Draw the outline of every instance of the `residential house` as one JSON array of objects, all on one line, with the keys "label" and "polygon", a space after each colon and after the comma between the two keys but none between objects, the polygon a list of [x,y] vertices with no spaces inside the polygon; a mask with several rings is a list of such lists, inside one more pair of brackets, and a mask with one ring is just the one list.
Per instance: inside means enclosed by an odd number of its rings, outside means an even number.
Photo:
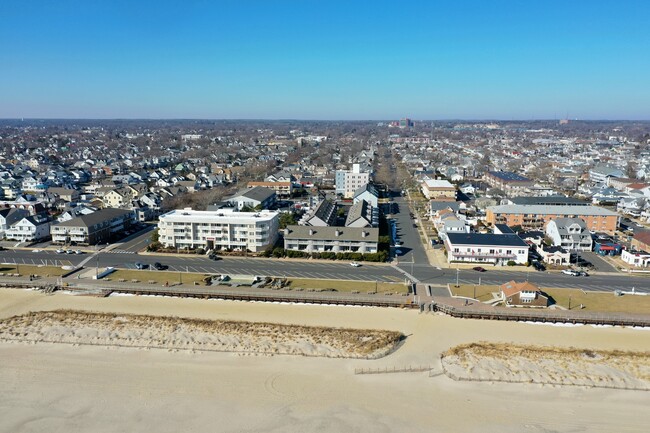
[{"label": "residential house", "polygon": [[294,190],[293,182],[289,181],[252,181],[247,184],[249,188],[258,187],[262,187],[267,188],[272,190],[276,193],[277,197],[286,198],[291,198]]},{"label": "residential house", "polygon": [[5,232],[14,224],[26,217],[30,215],[30,214],[27,210],[18,208],[4,208],[0,210],[0,237],[4,236]]},{"label": "residential house", "polygon": [[632,266],[645,268],[650,265],[650,254],[644,250],[639,251],[634,249],[632,250],[622,250],[621,255],[622,261]]},{"label": "residential house", "polygon": [[645,230],[635,232],[633,238],[631,242],[631,246],[633,250],[644,251],[650,251],[650,231]]},{"label": "residential house", "polygon": [[518,283],[514,281],[511,281],[500,286],[500,296],[504,303],[508,307],[547,307],[549,304],[549,298],[534,284],[527,281]]},{"label": "residential house", "polygon": [[34,216],[27,216],[12,225],[6,230],[5,235],[6,239],[15,240],[21,242],[31,242],[43,240],[50,236],[50,223],[45,220],[41,220]]},{"label": "residential house", "polygon": [[546,229],[546,236],[552,240],[554,246],[560,246],[566,250],[571,251],[592,251],[593,242],[591,234],[587,228],[586,223],[581,218],[558,218],[548,222]]},{"label": "residential house", "polygon": [[241,190],[230,198],[225,200],[229,202],[238,210],[241,210],[245,208],[254,209],[268,209],[272,207],[276,204],[276,194],[274,190],[259,186],[248,188]]},{"label": "residential house", "polygon": [[560,246],[545,246],[543,243],[542,246],[537,249],[538,254],[542,257],[542,261],[545,263],[558,266],[564,265],[568,265],[570,262],[570,252],[562,247]]}]

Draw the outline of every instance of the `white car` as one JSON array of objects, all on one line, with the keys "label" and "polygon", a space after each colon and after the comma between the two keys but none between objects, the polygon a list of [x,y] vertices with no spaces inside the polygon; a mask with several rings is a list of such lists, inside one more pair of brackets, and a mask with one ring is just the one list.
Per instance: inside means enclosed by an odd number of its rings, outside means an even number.
[{"label": "white car", "polygon": [[356,262],[352,262],[349,264],[353,267],[359,267],[362,265]]},{"label": "white car", "polygon": [[60,254],[65,253],[65,250],[61,249],[57,249],[56,252],[58,254]]},{"label": "white car", "polygon": [[566,270],[562,270],[561,272],[566,275],[577,276],[578,276],[581,274],[577,271],[569,269],[564,269]]}]

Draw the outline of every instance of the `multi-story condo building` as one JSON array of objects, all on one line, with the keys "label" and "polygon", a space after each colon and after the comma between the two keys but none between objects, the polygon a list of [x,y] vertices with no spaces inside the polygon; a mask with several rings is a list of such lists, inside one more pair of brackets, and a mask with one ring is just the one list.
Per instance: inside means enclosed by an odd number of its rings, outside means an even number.
[{"label": "multi-story condo building", "polygon": [[529,245],[516,235],[483,234],[475,233],[455,233],[447,233],[444,241],[447,252],[447,258],[448,262],[468,262],[498,264],[504,265],[513,260],[516,264],[526,264],[528,260]]},{"label": "multi-story condo building", "polygon": [[429,199],[441,199],[452,200],[452,201],[456,199],[456,190],[455,186],[446,180],[442,180],[426,179],[421,183],[421,189],[425,197]]},{"label": "multi-story condo building", "polygon": [[520,226],[527,230],[542,230],[552,219],[565,218],[580,218],[584,220],[588,230],[595,232],[603,232],[614,235],[618,224],[619,217],[617,213],[601,207],[593,206],[561,206],[553,205],[549,206],[539,205],[502,205],[487,207],[486,212],[486,222],[493,224],[505,224],[511,227]]},{"label": "multi-story condo building", "polygon": [[533,186],[533,181],[525,177],[513,172],[503,171],[489,171],[484,176],[484,180],[493,187],[501,189],[508,193],[515,193]]},{"label": "multi-story condo building", "polygon": [[53,243],[64,244],[89,245],[95,245],[99,243],[109,242],[112,238],[116,237],[130,227],[135,222],[135,214],[132,210],[114,209],[109,208],[100,210],[87,215],[83,215],[51,226],[50,230]]},{"label": "multi-story condo building", "polygon": [[337,170],[335,179],[336,183],[336,194],[342,194],[344,198],[352,198],[355,192],[370,181],[370,172],[366,171],[362,171],[360,164],[353,164],[352,170]]},{"label": "multi-story condo building", "polygon": [[239,212],[232,209],[224,209],[213,211],[202,211],[187,209],[174,210],[159,216],[159,240],[165,247],[188,248],[202,248],[219,250],[224,249],[257,252],[263,251],[268,247],[274,245],[278,237],[278,228],[279,212],[265,210],[258,212]]},{"label": "multi-story condo building", "polygon": [[316,227],[293,225],[287,227],[284,232],[284,248],[288,250],[301,251],[309,253],[320,252],[343,252],[376,253],[378,246],[378,239],[379,233],[378,228],[340,227]]}]

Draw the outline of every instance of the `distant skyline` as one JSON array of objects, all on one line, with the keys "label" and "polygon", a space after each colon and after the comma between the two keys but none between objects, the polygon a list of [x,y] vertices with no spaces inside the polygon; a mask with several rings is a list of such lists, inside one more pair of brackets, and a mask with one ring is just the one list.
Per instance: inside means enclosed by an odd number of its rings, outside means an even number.
[{"label": "distant skyline", "polygon": [[354,1],[268,0],[102,1],[17,1],[0,3],[0,118],[122,118],[279,119],[316,120],[465,119],[523,120],[565,118],[650,121],[650,33],[647,29],[650,2],[590,0],[529,2],[521,1]]}]

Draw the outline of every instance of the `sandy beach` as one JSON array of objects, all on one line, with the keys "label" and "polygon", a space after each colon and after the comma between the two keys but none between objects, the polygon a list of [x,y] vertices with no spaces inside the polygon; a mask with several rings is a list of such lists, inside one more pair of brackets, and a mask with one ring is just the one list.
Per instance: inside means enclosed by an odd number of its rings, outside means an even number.
[{"label": "sandy beach", "polygon": [[[40,311],[71,310],[161,316],[169,315],[185,318],[395,331],[408,336],[397,350],[379,359],[369,360],[263,354],[129,348],[7,341],[0,344],[0,432],[218,431],[223,432],[541,432],[643,432],[650,425],[649,392],[569,386],[454,381],[441,373],[440,355],[454,346],[481,341],[598,350],[647,351],[650,346],[650,330],[579,326],[565,327],[515,323],[463,320],[409,310],[258,303],[146,297],[97,298],[0,289],[0,319]],[[354,375],[355,368],[398,368],[430,364],[433,377],[427,372],[365,375]]]}]

